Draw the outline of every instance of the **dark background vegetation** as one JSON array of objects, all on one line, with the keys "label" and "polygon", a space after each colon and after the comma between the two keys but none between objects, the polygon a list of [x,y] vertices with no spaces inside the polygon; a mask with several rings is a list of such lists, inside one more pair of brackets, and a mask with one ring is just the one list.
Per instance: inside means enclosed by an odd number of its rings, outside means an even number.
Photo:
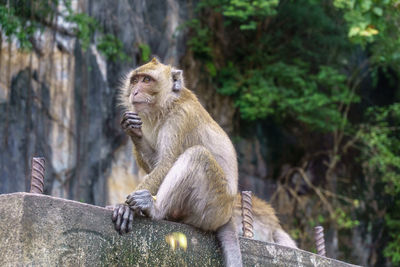
[{"label": "dark background vegetation", "polygon": [[[107,203],[107,175],[114,152],[127,141],[118,125],[119,111],[116,105],[116,88],[122,72],[145,62],[155,55],[184,69],[188,87],[196,92],[203,104],[230,135],[238,151],[241,189],[252,190],[272,203],[285,227],[296,240],[300,248],[314,252],[313,226],[324,225],[329,256],[353,263],[371,266],[395,266],[400,264],[400,102],[400,0],[291,0],[113,1],[78,1],[78,8],[72,8],[77,1],[45,0],[0,0],[0,42],[3,48],[15,44],[22,53],[40,58],[44,49],[37,42],[37,36],[48,31],[77,41],[70,53],[75,59],[73,90],[75,120],[70,127],[76,148],[73,152],[74,166],[63,181],[66,189],[64,197],[101,205]],[[0,104],[1,155],[0,164],[0,194],[28,189],[29,158],[35,153],[41,153],[50,159],[55,156],[48,141],[51,122],[56,120],[46,108],[51,106],[51,72],[43,79],[35,77],[35,69],[27,68],[5,81],[8,96]],[[106,59],[108,80],[102,79],[91,45]],[[46,193],[51,194],[58,172],[51,163],[47,169]],[[54,38],[55,49],[67,50]],[[0,62],[0,72],[5,73],[7,62]],[[60,16],[69,27],[56,24]],[[178,24],[171,33],[166,26]]]}]

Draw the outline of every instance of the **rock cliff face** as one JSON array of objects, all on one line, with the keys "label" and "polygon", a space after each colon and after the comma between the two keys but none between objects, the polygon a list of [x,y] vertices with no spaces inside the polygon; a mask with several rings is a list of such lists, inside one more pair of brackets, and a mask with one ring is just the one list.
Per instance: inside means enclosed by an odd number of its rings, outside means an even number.
[{"label": "rock cliff face", "polygon": [[[37,48],[32,54],[19,51],[15,42],[9,43],[3,40],[0,52],[0,177],[0,193],[5,193],[29,190],[30,160],[32,156],[44,156],[46,160],[46,174],[45,193],[65,198],[101,205],[119,202],[140,182],[139,173],[131,152],[132,147],[119,127],[120,113],[116,98],[120,77],[130,69],[138,65],[141,57],[139,46],[144,43],[150,47],[152,54],[157,55],[163,62],[184,67],[187,83],[214,117],[228,131],[232,135],[234,110],[230,99],[219,95],[208,84],[208,74],[203,72],[186,47],[187,33],[182,25],[193,13],[195,2],[179,0],[121,1],[91,1],[73,1],[73,7],[94,17],[104,29],[104,34],[111,33],[117,36],[123,43],[124,51],[130,59],[122,62],[108,62],[96,48],[95,43],[101,33],[96,33],[88,49],[83,50],[79,43],[74,37],[53,29],[47,29],[36,38]],[[57,20],[58,28],[68,29],[69,25],[61,17]]]}]

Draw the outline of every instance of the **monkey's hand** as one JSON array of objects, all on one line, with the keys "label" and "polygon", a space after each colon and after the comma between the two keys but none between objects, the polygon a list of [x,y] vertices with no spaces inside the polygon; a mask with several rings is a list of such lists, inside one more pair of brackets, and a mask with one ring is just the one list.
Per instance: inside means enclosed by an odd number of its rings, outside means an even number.
[{"label": "monkey's hand", "polygon": [[121,235],[128,232],[132,231],[132,225],[134,213],[126,204],[119,204],[114,207],[114,208],[112,216],[112,220],[115,224],[115,228]]},{"label": "monkey's hand", "polygon": [[136,214],[144,215],[151,218],[154,210],[154,199],[150,192],[148,190],[144,189],[145,190],[138,190],[134,192],[127,196],[127,199],[125,203],[129,205],[130,209],[134,210]]},{"label": "monkey's hand", "polygon": [[143,136],[141,128],[142,123],[141,119],[137,113],[131,112],[125,112],[123,115],[121,122],[121,125],[126,134],[127,134],[133,138],[140,138]]}]

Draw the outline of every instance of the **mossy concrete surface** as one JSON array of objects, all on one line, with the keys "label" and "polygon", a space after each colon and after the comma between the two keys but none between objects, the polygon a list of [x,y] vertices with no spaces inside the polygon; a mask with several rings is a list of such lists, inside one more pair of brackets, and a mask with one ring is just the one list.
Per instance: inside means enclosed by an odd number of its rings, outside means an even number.
[{"label": "mossy concrete surface", "polygon": [[[222,255],[215,237],[212,233],[205,233],[187,225],[164,221],[153,221],[141,218],[134,219],[133,232],[122,236],[115,231],[111,219],[112,211],[104,208],[73,201],[42,195],[26,193],[0,194],[0,266],[222,266]],[[352,266],[345,263],[322,257],[300,250],[291,249],[267,243],[241,238],[241,247],[245,266]],[[180,232],[187,236],[187,249],[179,248],[173,250],[166,241],[166,237],[176,232]]]}]

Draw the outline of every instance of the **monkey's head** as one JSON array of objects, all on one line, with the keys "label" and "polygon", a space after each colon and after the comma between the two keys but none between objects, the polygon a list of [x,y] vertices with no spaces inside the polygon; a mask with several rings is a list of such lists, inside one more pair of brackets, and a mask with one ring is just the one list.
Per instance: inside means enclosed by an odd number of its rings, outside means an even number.
[{"label": "monkey's head", "polygon": [[122,90],[121,101],[123,106],[128,109],[144,114],[152,113],[152,111],[159,111],[166,108],[177,99],[179,98],[181,90],[184,88],[183,76],[183,72],[161,63],[154,57],[150,62],[137,68],[129,73],[126,78]]}]

